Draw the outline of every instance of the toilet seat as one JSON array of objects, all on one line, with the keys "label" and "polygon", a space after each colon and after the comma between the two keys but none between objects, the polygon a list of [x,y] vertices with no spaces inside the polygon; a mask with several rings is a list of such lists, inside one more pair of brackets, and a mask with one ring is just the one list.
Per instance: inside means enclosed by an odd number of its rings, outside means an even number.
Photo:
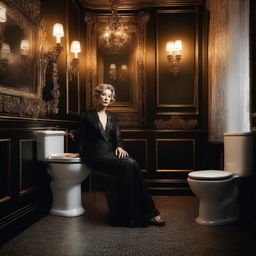
[{"label": "toilet seat", "polygon": [[217,180],[226,180],[234,176],[233,175],[233,174],[229,172],[225,171],[215,170],[207,170],[205,171],[198,171],[190,172],[188,175],[188,176],[190,179],[199,180],[208,180],[212,181]]},{"label": "toilet seat", "polygon": [[52,154],[48,159],[47,162],[60,163],[81,163],[82,161],[80,157],[69,157],[70,153],[60,153],[56,154]]}]

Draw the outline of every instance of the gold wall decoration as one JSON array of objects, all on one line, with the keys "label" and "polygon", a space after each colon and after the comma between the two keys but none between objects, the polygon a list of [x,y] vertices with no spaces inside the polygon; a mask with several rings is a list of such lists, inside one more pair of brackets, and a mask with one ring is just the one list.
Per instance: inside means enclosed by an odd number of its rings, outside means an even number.
[{"label": "gold wall decoration", "polygon": [[[140,12],[137,14],[122,14],[122,21],[132,39],[130,44],[123,48],[119,49],[101,49],[98,45],[98,36],[108,21],[108,14],[85,13],[85,19],[87,30],[86,34],[87,56],[86,55],[87,65],[86,98],[87,108],[93,108],[93,89],[100,83],[110,83],[116,88],[117,94],[117,101],[109,107],[110,109],[119,113],[120,125],[128,127],[141,126],[145,124],[145,67],[146,30],[146,27],[149,20],[149,14],[144,12]],[[116,68],[117,74],[116,76],[110,76],[110,68]],[[122,67],[128,74],[127,76],[123,76]],[[125,81],[125,77],[129,77],[129,80]],[[111,78],[117,78],[111,80]]]},{"label": "gold wall decoration", "polygon": [[155,120],[154,124],[157,129],[195,129],[198,125],[198,120],[194,119],[190,119],[186,120],[180,117],[180,116],[175,115],[173,116],[172,116],[168,119],[159,119]]}]

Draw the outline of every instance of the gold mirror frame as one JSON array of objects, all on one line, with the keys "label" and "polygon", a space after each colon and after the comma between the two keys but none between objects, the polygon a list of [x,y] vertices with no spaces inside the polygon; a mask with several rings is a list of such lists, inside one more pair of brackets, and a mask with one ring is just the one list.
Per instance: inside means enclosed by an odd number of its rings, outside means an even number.
[{"label": "gold mirror frame", "polygon": [[[7,12],[14,12],[17,16],[18,24],[22,24],[23,20],[30,26],[31,30],[35,31],[35,38],[32,40],[35,48],[35,55],[37,68],[34,79],[36,80],[35,85],[35,92],[28,92],[16,89],[10,88],[2,84],[0,86],[0,112],[5,115],[27,117],[31,117],[45,116],[49,114],[58,114],[59,93],[58,72],[56,61],[56,57],[59,53],[57,48],[51,52],[45,50],[46,34],[46,26],[41,16],[40,0],[29,0],[25,1],[15,0],[4,0],[3,2],[7,8]],[[47,71],[50,66],[50,76],[52,85],[51,87],[50,94],[51,99],[49,101],[43,100],[43,89],[45,86]]]},{"label": "gold mirror frame", "polygon": [[[149,14],[144,12],[140,12],[137,14],[132,14],[128,15],[122,14],[121,19],[128,31],[134,33],[134,42],[133,52],[129,54],[133,60],[132,62],[134,66],[133,83],[132,87],[133,91],[130,102],[116,102],[108,108],[118,113],[120,125],[124,127],[136,127],[145,125],[145,61],[146,39],[146,27],[149,20]],[[107,23],[109,15],[97,14],[90,12],[85,13],[86,31],[86,43],[87,49],[86,60],[87,64],[86,91],[86,107],[88,109],[93,107],[93,93],[94,89],[98,84],[103,82],[103,65],[102,54],[99,50],[98,45],[98,35],[103,25]]]}]

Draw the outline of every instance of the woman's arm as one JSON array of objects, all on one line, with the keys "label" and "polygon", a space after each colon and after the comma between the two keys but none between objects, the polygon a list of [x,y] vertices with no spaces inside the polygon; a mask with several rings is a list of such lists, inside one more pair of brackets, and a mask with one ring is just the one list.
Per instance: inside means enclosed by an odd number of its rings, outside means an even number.
[{"label": "woman's arm", "polygon": [[129,156],[128,151],[127,153],[124,149],[124,144],[121,134],[121,132],[118,125],[117,115],[115,113],[115,125],[116,127],[115,132],[115,136],[116,148],[115,153],[119,158],[123,158]]}]

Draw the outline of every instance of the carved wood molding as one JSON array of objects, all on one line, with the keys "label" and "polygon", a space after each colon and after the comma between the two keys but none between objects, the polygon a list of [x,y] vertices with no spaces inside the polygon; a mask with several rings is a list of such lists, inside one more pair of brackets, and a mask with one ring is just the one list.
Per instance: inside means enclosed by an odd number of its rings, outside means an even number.
[{"label": "carved wood molding", "polygon": [[154,124],[157,129],[193,129],[197,127],[198,125],[198,121],[195,119],[190,119],[186,120],[182,118],[179,116],[171,116],[171,118],[162,120],[163,119],[159,119],[155,120]]},{"label": "carved wood molding", "polygon": [[21,12],[29,19],[34,23],[35,23],[39,25],[41,21],[41,1],[39,0],[5,0],[1,1],[3,2],[9,6],[15,8]]},{"label": "carved wood molding", "polygon": [[[145,8],[156,7],[163,7],[191,5],[196,5],[196,4],[200,5],[205,3],[205,0],[122,0],[119,6],[118,7],[119,10],[133,10]],[[94,10],[110,10],[110,4],[111,4],[110,0],[100,0],[102,1],[96,0],[80,0],[81,4],[86,8],[88,8]]]}]

